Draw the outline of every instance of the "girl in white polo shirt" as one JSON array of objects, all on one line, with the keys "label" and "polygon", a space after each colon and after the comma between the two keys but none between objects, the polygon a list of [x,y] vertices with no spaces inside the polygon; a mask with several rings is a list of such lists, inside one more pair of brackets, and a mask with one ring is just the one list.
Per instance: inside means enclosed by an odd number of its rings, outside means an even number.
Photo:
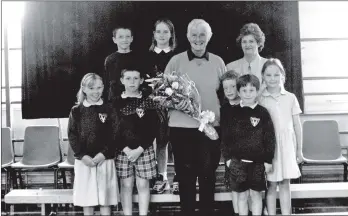
[{"label": "girl in white polo shirt", "polygon": [[274,124],[277,142],[273,162],[273,172],[267,173],[268,187],[267,195],[266,197],[267,207],[269,215],[276,215],[276,197],[277,193],[276,188],[279,184],[279,196],[282,215],[291,215],[291,204],[290,179],[295,179],[301,176],[297,162],[302,161],[302,129],[299,114],[302,112],[295,94],[289,92],[284,89],[285,72],[280,60],[272,58],[266,61],[262,69],[262,75],[266,88],[262,93],[260,97],[260,104],[268,109]]}]

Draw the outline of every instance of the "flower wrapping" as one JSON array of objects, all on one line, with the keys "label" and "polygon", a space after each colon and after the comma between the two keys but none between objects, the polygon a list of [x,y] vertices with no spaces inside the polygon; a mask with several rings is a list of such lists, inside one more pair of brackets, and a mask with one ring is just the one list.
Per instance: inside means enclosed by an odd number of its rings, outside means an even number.
[{"label": "flower wrapping", "polygon": [[184,101],[188,104],[186,110],[180,110],[195,119],[200,123],[198,130],[205,133],[210,139],[215,140],[219,138],[217,133],[212,124],[215,120],[215,113],[209,110],[203,111],[201,109],[201,98],[199,93],[196,87],[194,82],[189,78],[187,74],[180,74],[174,71],[169,74],[161,74],[155,78],[146,80],[153,87],[153,92],[150,96],[154,101],[159,102],[162,106],[178,110],[178,104]]}]

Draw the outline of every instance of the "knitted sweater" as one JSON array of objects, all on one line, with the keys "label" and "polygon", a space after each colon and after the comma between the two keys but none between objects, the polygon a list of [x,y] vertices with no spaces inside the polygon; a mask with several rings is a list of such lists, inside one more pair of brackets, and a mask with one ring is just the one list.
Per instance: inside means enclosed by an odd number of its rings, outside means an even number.
[{"label": "knitted sweater", "polygon": [[[215,126],[219,126],[220,118],[220,105],[217,93],[220,83],[220,78],[223,73],[225,73],[226,69],[224,62],[220,57],[212,53],[208,53],[209,59],[210,60],[193,58],[195,59],[190,60],[188,55],[188,51],[185,51],[174,56],[169,62],[165,70],[165,74],[169,74],[174,71],[175,71],[181,74],[187,74],[194,83],[201,97],[202,107],[202,111],[207,110],[213,111],[215,114],[215,122],[212,124]],[[169,127],[195,128],[199,127],[198,121],[192,118],[188,115],[183,112],[176,110],[170,110]]]},{"label": "knitted sweater", "polygon": [[68,134],[69,142],[71,147],[74,152],[74,156],[78,159],[82,159],[83,155],[88,155],[93,158],[93,157],[100,152],[108,159],[113,158],[115,154],[116,148],[116,135],[117,133],[113,130],[117,129],[119,121],[116,114],[112,109],[110,104],[97,105],[93,105],[86,107],[80,104],[73,107],[70,113],[68,125]]},{"label": "knitted sweater", "polygon": [[141,146],[144,150],[153,145],[153,142],[158,132],[161,120],[157,112],[157,107],[158,105],[154,103],[152,99],[146,98],[148,97],[138,98],[129,97],[123,99],[119,97],[115,102],[115,105],[120,112],[120,117],[121,119],[119,131],[120,135],[120,141],[118,145],[117,149],[122,150],[127,146],[131,149],[135,149]]},{"label": "knitted sweater", "polygon": [[222,153],[225,160],[226,161],[234,157],[238,159],[244,159],[256,162],[266,162],[271,164],[274,155],[276,140],[273,124],[270,116],[266,108],[258,105],[253,109],[249,107],[242,107],[238,104],[233,106],[229,104],[224,104],[221,109],[221,128],[222,134],[221,138],[222,144]]}]

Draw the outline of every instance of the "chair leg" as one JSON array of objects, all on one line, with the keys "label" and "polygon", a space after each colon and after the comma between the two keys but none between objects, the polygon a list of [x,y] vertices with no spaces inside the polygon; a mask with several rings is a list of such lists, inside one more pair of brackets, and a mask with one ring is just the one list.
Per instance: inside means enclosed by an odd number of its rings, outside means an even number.
[{"label": "chair leg", "polygon": [[67,184],[65,172],[65,169],[61,169],[61,173],[63,181],[63,188],[66,189],[67,189]]},{"label": "chair leg", "polygon": [[53,168],[54,172],[54,189],[58,189],[58,169],[57,168]]},{"label": "chair leg", "polygon": [[348,164],[346,163],[342,164],[344,165],[344,182],[347,182],[347,166]]},{"label": "chair leg", "polygon": [[5,186],[4,195],[6,195],[8,191],[9,176],[9,175],[8,171],[9,173],[8,169],[4,169],[5,171],[5,178],[6,182],[5,180]]},{"label": "chair leg", "polygon": [[302,169],[303,167],[303,163],[301,163],[300,165],[299,163],[299,168],[301,175],[299,178],[299,183],[301,184],[303,181],[303,173]]},{"label": "chair leg", "polygon": [[17,179],[16,170],[12,169],[11,168],[10,173],[12,181],[12,188],[18,189],[18,184]]},{"label": "chair leg", "polygon": [[[8,179],[10,178],[9,171],[8,169],[4,169],[5,171],[5,179],[6,179],[5,184],[4,197],[8,192],[8,185],[10,180]],[[4,201],[4,210],[2,211],[6,212],[7,215],[8,212],[7,205]]]},{"label": "chair leg", "polygon": [[22,172],[20,170],[16,173],[18,173],[18,175],[20,183],[20,188],[23,189],[24,187],[22,176]]}]

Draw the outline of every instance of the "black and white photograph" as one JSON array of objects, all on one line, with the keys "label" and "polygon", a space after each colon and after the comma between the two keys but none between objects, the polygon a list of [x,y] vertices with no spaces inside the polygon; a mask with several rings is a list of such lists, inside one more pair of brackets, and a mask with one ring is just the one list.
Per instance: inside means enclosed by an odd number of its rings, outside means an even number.
[{"label": "black and white photograph", "polygon": [[348,57],[348,1],[88,1],[18,1],[2,0],[1,6],[1,215],[40,215],[195,216],[348,215],[348,71],[346,64]]}]

